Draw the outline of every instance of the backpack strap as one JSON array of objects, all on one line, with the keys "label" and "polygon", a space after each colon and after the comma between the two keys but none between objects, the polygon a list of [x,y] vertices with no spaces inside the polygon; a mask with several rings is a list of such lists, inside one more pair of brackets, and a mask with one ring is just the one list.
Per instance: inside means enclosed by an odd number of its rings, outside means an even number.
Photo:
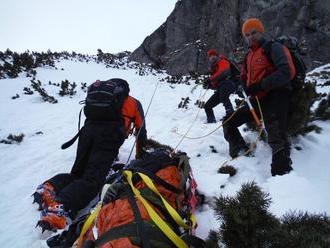
[{"label": "backpack strap", "polygon": [[128,170],[126,170],[123,172],[129,185],[134,193],[135,197],[141,202],[146,209],[149,215],[152,220],[156,225],[173,243],[176,247],[188,248],[188,245],[182,240],[180,236],[174,232],[171,228],[159,215],[152,207],[148,201],[142,196],[140,191],[135,187],[132,181],[132,172]]},{"label": "backpack strap", "polygon": [[272,58],[271,54],[272,52],[272,47],[275,41],[276,42],[275,40],[269,40],[271,41],[266,41],[262,46],[263,50],[264,48],[264,53],[266,57],[271,64],[274,64]]},{"label": "backpack strap", "polygon": [[63,150],[68,148],[75,143],[75,142],[78,138],[80,136],[82,128],[81,130],[80,128],[81,118],[81,114],[83,109],[82,107],[79,113],[78,127],[78,131],[76,135],[71,139],[63,144],[62,143],[61,149]]},{"label": "backpack strap", "polygon": [[168,183],[159,177],[155,174],[145,169],[136,167],[131,168],[129,169],[131,170],[138,173],[142,173],[150,178],[156,183],[163,186],[165,188],[177,194],[181,193],[182,191],[181,189],[177,188],[174,186]]},{"label": "backpack strap", "polygon": [[[89,247],[100,247],[110,241],[125,237],[129,237],[134,240],[139,240],[139,235],[137,229],[137,224],[138,223],[134,222],[132,223],[123,225],[111,228],[111,229],[104,233],[96,240],[91,242],[93,244]],[[157,242],[158,244],[161,243],[161,247],[168,248],[174,247],[173,246],[169,239],[157,229],[157,227],[149,223],[144,221],[143,223],[145,228],[144,232],[148,238],[149,242],[152,244]],[[155,247],[154,245],[151,247]]]},{"label": "backpack strap", "polygon": [[226,57],[221,58],[225,60],[230,64],[230,75],[229,79],[234,80],[232,81],[236,81],[240,79],[238,78],[240,75],[240,71],[237,65],[231,60]]},{"label": "backpack strap", "polygon": [[132,210],[134,214],[137,225],[136,232],[137,230],[137,236],[140,237],[142,245],[142,247],[151,248],[148,238],[147,234],[146,236],[145,226],[144,221],[143,223],[142,217],[137,205],[136,200],[132,191],[132,188],[131,190],[127,184],[127,187],[125,187],[125,191],[127,192],[128,196],[128,200],[131,206]]},{"label": "backpack strap", "polygon": [[75,142],[79,137],[81,133],[81,129],[82,130],[81,128],[76,135],[71,139],[63,144],[62,144],[61,148],[62,150],[66,149],[75,143]]}]

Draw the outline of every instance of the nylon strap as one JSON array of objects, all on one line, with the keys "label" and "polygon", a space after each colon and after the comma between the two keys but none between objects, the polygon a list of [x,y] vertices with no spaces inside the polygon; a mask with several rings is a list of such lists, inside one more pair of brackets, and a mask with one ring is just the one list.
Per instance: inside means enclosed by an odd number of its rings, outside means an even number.
[{"label": "nylon strap", "polygon": [[134,194],[127,184],[126,183],[125,191],[127,192],[128,196],[128,200],[131,206],[137,225],[136,226],[137,230],[137,234],[140,238],[141,244],[142,242],[142,247],[149,248],[151,248],[149,241],[147,237],[145,226],[140,212],[138,208],[138,207]]},{"label": "nylon strap", "polygon": [[133,185],[132,178],[132,172],[126,169],[123,173],[125,176],[132,190],[137,198],[139,199],[146,209],[149,215],[153,221],[164,234],[177,246],[175,247],[184,248],[188,248],[188,245],[171,229],[168,225],[157,213],[151,206],[142,196],[139,190]]},{"label": "nylon strap", "polygon": [[150,189],[159,196],[168,212],[172,217],[177,224],[185,229],[190,229],[190,225],[189,227],[178,213],[163,197],[159,192],[152,181],[149,177],[141,173],[138,173],[140,177],[141,177],[143,181],[149,188]]},{"label": "nylon strap", "polygon": [[103,204],[99,203],[98,204],[94,210],[89,216],[85,222],[83,226],[82,230],[78,239],[79,239],[79,242],[81,242],[83,238],[83,237],[86,233],[90,227],[93,223],[101,209],[102,205]]}]

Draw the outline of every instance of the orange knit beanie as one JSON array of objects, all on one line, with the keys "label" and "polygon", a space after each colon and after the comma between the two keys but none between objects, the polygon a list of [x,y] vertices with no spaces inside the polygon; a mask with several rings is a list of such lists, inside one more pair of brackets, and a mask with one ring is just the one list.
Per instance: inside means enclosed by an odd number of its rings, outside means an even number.
[{"label": "orange knit beanie", "polygon": [[262,23],[259,19],[255,18],[248,18],[244,23],[242,27],[242,31],[243,35],[248,32],[252,29],[254,29],[262,33],[265,31],[264,27]]}]

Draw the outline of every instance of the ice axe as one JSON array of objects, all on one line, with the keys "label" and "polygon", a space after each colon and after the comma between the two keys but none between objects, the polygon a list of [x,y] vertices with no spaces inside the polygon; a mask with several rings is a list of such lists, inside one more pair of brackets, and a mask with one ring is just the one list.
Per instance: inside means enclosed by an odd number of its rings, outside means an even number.
[{"label": "ice axe", "polygon": [[254,108],[253,107],[251,103],[249,98],[243,88],[240,89],[245,100],[248,105],[250,111],[259,129],[263,132],[267,140],[268,135],[266,130],[265,127],[263,120],[260,120],[257,115]]}]

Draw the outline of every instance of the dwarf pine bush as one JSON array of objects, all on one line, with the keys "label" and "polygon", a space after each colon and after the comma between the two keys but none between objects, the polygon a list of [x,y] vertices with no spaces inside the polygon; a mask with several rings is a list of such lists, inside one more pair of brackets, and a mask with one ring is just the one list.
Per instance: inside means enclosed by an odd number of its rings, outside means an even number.
[{"label": "dwarf pine bush", "polygon": [[319,215],[300,212],[290,212],[279,219],[269,212],[269,208],[271,201],[270,196],[262,191],[255,182],[243,184],[239,192],[234,197],[221,196],[215,199],[213,207],[218,220],[221,221],[219,232],[211,231],[207,240],[208,247],[247,248],[298,248],[302,247],[317,248],[323,248],[330,247],[330,218],[324,214]]}]

